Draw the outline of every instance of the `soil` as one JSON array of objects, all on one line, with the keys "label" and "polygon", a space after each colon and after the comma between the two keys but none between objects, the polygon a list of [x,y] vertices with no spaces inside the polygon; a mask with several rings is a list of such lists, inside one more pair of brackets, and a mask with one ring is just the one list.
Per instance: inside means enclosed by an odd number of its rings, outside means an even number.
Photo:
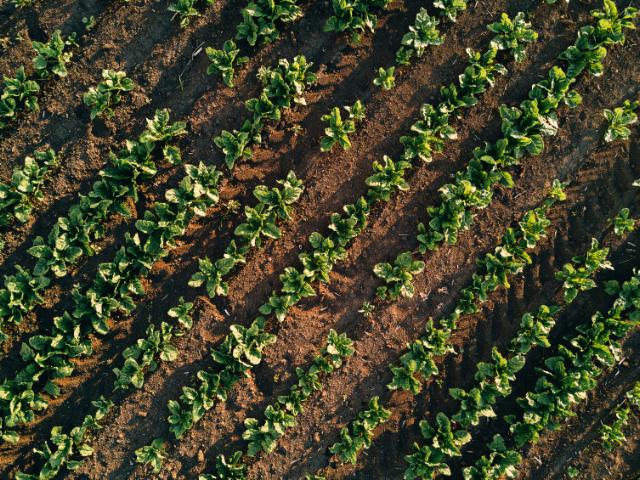
[{"label": "soil", "polygon": [[[0,140],[0,178],[4,178],[35,149],[50,146],[61,152],[62,164],[46,188],[46,201],[35,210],[33,222],[7,232],[0,273],[9,274],[16,263],[32,264],[26,250],[37,235],[46,235],[55,219],[91,187],[109,152],[140,133],[155,109],[169,107],[174,117],[188,122],[189,134],[181,143],[186,161],[222,164],[222,158],[210,139],[221,131],[240,127],[244,116],[242,102],[258,92],[257,68],[302,53],[313,63],[319,81],[305,96],[308,106],[298,106],[268,128],[264,143],[224,181],[221,205],[232,198],[246,205],[256,184],[272,185],[292,169],[307,187],[291,220],[283,226],[283,239],[265,243],[231,279],[229,297],[212,300],[186,283],[197,268],[196,257],[221,255],[240,216],[221,207],[193,223],[179,244],[145,279],[146,292],[132,318],[117,318],[109,335],[93,339],[94,355],[78,362],[76,374],[62,382],[63,393],[38,420],[27,426],[18,445],[0,445],[0,478],[10,478],[40,461],[31,450],[45,440],[54,424],[72,428],[91,410],[90,401],[105,393],[115,399],[116,408],[94,440],[95,453],[67,479],[144,479],[157,477],[133,462],[135,450],[159,436],[169,438],[166,406],[210,359],[208,351],[222,340],[232,323],[248,324],[268,297],[286,266],[295,264],[310,232],[325,232],[330,214],[363,194],[373,161],[401,153],[399,139],[416,119],[421,103],[437,101],[439,86],[453,81],[464,69],[467,48],[485,49],[491,35],[484,29],[505,7],[504,1],[488,0],[472,4],[454,25],[442,25],[447,48],[435,48],[396,76],[397,87],[388,93],[370,85],[378,65],[392,65],[395,49],[423,2],[397,2],[381,17],[375,33],[358,45],[321,30],[331,11],[330,2],[301,1],[304,17],[283,29],[280,41],[248,51],[251,61],[241,69],[232,90],[206,74],[208,62],[202,46],[219,45],[233,34],[241,12],[236,2],[220,1],[182,30],[166,10],[169,1],[51,0],[17,11],[9,4],[0,8],[0,36],[11,39],[0,60],[0,74],[10,74],[31,60],[30,40],[44,40],[55,30],[82,31],[82,17],[95,16],[96,26],[82,37],[67,78],[43,84],[40,115],[22,115]],[[216,455],[242,448],[243,419],[257,416],[295,381],[295,367],[307,366],[333,328],[355,340],[356,354],[326,381],[324,391],[313,397],[274,451],[250,463],[251,479],[297,479],[318,471],[330,478],[400,479],[405,468],[403,459],[419,436],[418,421],[455,408],[446,394],[448,387],[472,385],[475,363],[488,358],[492,347],[507,345],[524,312],[555,300],[559,287],[553,272],[597,237],[612,247],[613,272],[605,272],[598,280],[627,277],[640,263],[637,233],[622,243],[611,235],[607,221],[625,206],[638,216],[638,196],[631,185],[640,175],[640,143],[637,127],[628,142],[602,143],[602,109],[616,106],[640,93],[640,32],[629,32],[626,45],[609,49],[603,77],[582,78],[577,85],[584,102],[577,110],[560,109],[560,134],[548,140],[544,155],[526,161],[514,171],[515,188],[501,191],[457,243],[425,256],[426,271],[415,279],[416,296],[389,305],[378,302],[370,319],[357,313],[364,301],[373,301],[379,281],[370,273],[377,262],[392,260],[400,251],[418,249],[414,238],[418,222],[426,220],[425,208],[438,202],[438,189],[466,164],[474,147],[499,137],[498,105],[517,104],[571,42],[597,1],[552,5],[520,0],[507,4],[507,12],[528,11],[540,38],[520,65],[504,60],[509,72],[454,124],[460,137],[433,161],[411,172],[410,188],[373,212],[368,227],[348,249],[349,258],[333,271],[330,284],[318,287],[318,295],[297,305],[283,324],[272,326],[279,339],[250,379],[238,383],[226,403],[215,407],[180,441],[170,441],[167,467],[157,478],[191,479],[212,466]],[[425,319],[447,313],[475,270],[475,259],[494,248],[506,228],[541,202],[554,177],[570,182],[568,200],[552,208],[550,234],[535,251],[533,264],[505,290],[494,293],[478,314],[463,318],[452,342],[460,354],[441,359],[442,376],[416,397],[385,389],[390,377],[388,367],[424,329]],[[640,378],[640,335],[636,332],[625,343],[625,361],[604,376],[599,386],[561,431],[545,435],[539,444],[525,452],[520,478],[562,478],[568,465],[578,466],[582,478],[634,479],[640,475],[640,420],[634,416],[627,430],[629,442],[611,454],[598,447],[597,429],[632,383]],[[122,351],[143,334],[149,322],[159,324],[179,295],[195,303],[194,328],[176,342],[180,355],[174,363],[162,363],[139,391],[111,395],[112,369],[120,364]],[[113,218],[99,252],[47,291],[45,303],[29,316],[5,346],[0,371],[3,379],[20,367],[19,344],[35,332],[48,332],[53,318],[70,305],[71,286],[89,282],[99,263],[110,259],[135,219]],[[372,395],[380,395],[393,414],[355,466],[340,466],[331,460],[328,448]],[[112,120],[90,122],[81,94],[99,81],[102,68],[124,69],[139,87],[124,98]],[[367,105],[367,119],[352,137],[353,149],[322,154],[318,145],[324,126],[319,118],[334,106],[351,104],[359,98]],[[598,292],[580,296],[558,323],[553,335],[557,340],[611,301]],[[165,168],[143,190],[135,209],[139,216],[177,182],[181,169]],[[478,441],[454,467],[453,478],[461,478],[460,468],[476,458],[488,437],[505,426],[492,422],[478,426]],[[499,405],[499,416],[513,408],[515,396],[531,385],[536,373],[529,367],[514,385],[514,395]],[[542,359],[534,354],[531,365],[539,365]]]}]

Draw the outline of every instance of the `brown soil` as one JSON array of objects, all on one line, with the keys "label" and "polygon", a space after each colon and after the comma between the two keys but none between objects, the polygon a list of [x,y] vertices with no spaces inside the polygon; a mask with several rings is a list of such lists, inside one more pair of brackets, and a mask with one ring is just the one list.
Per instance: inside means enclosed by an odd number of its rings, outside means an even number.
[{"label": "brown soil", "polygon": [[[188,162],[222,163],[221,155],[211,144],[212,135],[241,125],[242,102],[257,92],[257,68],[301,53],[314,62],[320,81],[306,96],[309,105],[289,112],[279,124],[271,126],[253,161],[241,163],[223,189],[223,199],[249,203],[254,185],[272,184],[292,168],[307,187],[280,241],[268,242],[232,279],[230,296],[212,301],[185,284],[197,267],[194,257],[220,255],[239,218],[218,208],[191,227],[180,244],[146,279],[147,292],[133,318],[119,318],[109,336],[94,339],[95,355],[78,363],[77,373],[64,383],[64,394],[52,403],[46,414],[27,427],[18,446],[0,446],[0,477],[7,478],[38,461],[31,449],[47,438],[52,425],[74,426],[91,410],[88,402],[111,389],[111,369],[120,364],[122,350],[143,334],[149,321],[158,324],[179,294],[196,301],[195,327],[177,342],[181,356],[150,375],[142,391],[115,395],[116,409],[94,441],[96,453],[71,478],[102,479],[151,478],[150,471],[133,464],[134,451],[160,435],[168,438],[166,406],[209,360],[208,350],[219,343],[233,322],[247,324],[277,284],[284,266],[294,264],[311,231],[325,231],[329,215],[362,194],[372,161],[400,153],[399,137],[409,129],[422,103],[437,99],[439,86],[455,79],[465,67],[465,48],[484,49],[490,37],[483,26],[496,19],[505,2],[490,0],[470,6],[455,25],[443,25],[447,48],[436,48],[397,76],[397,88],[387,93],[370,86],[375,67],[392,64],[394,50],[422,3],[410,0],[381,16],[379,28],[356,47],[321,29],[331,10],[329,2],[303,2],[304,18],[283,30],[281,41],[252,51],[250,63],[241,70],[233,91],[206,74],[207,60],[200,47],[231,37],[240,15],[236,2],[221,1],[182,31],[166,10],[169,1],[59,0],[16,11],[10,6],[0,7],[0,36],[16,37],[0,60],[0,73],[10,73],[32,58],[29,40],[43,40],[58,27],[65,33],[82,29],[81,17],[95,15],[98,25],[82,40],[66,79],[45,84],[39,118],[23,115],[0,141],[0,176],[5,179],[24,156],[47,144],[62,151],[62,165],[47,188],[47,201],[35,212],[35,221],[8,234],[0,274],[10,273],[15,262],[30,264],[26,250],[35,236],[47,234],[54,219],[90,187],[109,149],[138,134],[155,108],[168,107],[189,124],[189,136],[182,142]],[[326,382],[326,389],[312,400],[272,454],[262,456],[250,466],[251,479],[297,479],[321,469],[329,478],[399,479],[404,469],[403,457],[418,437],[417,421],[452,408],[445,392],[449,386],[471,385],[475,362],[487,358],[493,345],[505,345],[525,311],[553,300],[558,288],[553,271],[585,248],[593,235],[611,243],[616,271],[601,278],[623,278],[639,264],[636,235],[623,245],[604,234],[608,220],[624,205],[639,213],[631,182],[640,176],[640,147],[636,129],[631,141],[602,145],[602,111],[638,94],[640,33],[629,33],[627,45],[610,50],[603,77],[582,79],[577,86],[585,101],[576,111],[561,110],[561,130],[541,156],[525,161],[515,174],[516,188],[500,192],[455,246],[447,246],[426,257],[427,273],[417,276],[415,298],[377,307],[370,320],[357,313],[364,300],[372,301],[377,283],[370,270],[378,262],[391,260],[401,251],[415,248],[416,223],[425,219],[424,208],[437,202],[439,187],[467,162],[474,147],[499,136],[497,105],[518,103],[573,39],[597,1],[549,6],[533,0],[509,2],[508,11],[529,10],[540,38],[521,65],[506,64],[510,72],[455,124],[459,137],[433,163],[419,167],[411,174],[410,188],[373,213],[369,227],[349,248],[349,259],[333,271],[330,285],[318,287],[318,295],[299,304],[278,331],[278,339],[252,377],[236,386],[226,404],[215,407],[180,441],[171,444],[168,466],[159,478],[194,478],[211,464],[216,455],[240,449],[243,418],[257,416],[294,382],[294,367],[307,365],[332,327],[355,340],[356,354]],[[423,329],[425,318],[446,313],[473,274],[476,257],[492,249],[506,227],[540,202],[553,178],[571,181],[568,200],[552,210],[553,231],[536,252],[533,265],[504,292],[496,292],[478,315],[464,319],[452,342],[462,354],[444,360],[442,382],[435,382],[416,397],[385,390],[390,377],[387,367]],[[638,380],[638,334],[627,341],[626,363],[605,378],[602,386],[562,431],[549,436],[525,454],[522,478],[561,478],[568,464],[579,466],[585,478],[631,479],[640,474],[640,423],[636,418],[629,427],[629,443],[611,455],[594,446],[596,428],[633,380]],[[26,320],[7,347],[0,369],[3,379],[20,366],[19,342],[35,332],[47,332],[53,317],[70,305],[69,288],[92,278],[99,262],[109,260],[133,221],[112,220],[101,251],[48,291],[45,304]],[[380,395],[394,413],[355,467],[332,464],[327,448],[336,441],[338,433],[373,395]],[[80,97],[107,67],[127,70],[139,87],[124,100],[113,120],[90,123]],[[353,137],[353,149],[321,154],[317,145],[324,127],[319,118],[333,106],[352,103],[359,98],[366,102],[368,118]],[[607,308],[606,297],[584,294],[559,323],[557,337],[598,308]],[[180,169],[163,170],[145,189],[136,207],[139,215],[177,181]],[[517,381],[516,392],[530,384],[534,373],[530,370]],[[500,426],[483,426],[479,430],[484,438]],[[459,466],[475,457],[469,451],[453,474],[460,479]],[[498,413],[514,406],[508,398]]]}]

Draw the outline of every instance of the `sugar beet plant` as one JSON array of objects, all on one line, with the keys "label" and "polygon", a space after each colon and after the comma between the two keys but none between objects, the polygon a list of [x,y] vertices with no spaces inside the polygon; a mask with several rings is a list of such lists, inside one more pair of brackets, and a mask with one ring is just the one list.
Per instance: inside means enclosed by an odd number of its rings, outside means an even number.
[{"label": "sugar beet plant", "polygon": [[603,423],[599,429],[600,440],[603,447],[606,451],[612,452],[618,447],[627,443],[627,439],[623,430],[628,424],[630,419],[630,414],[635,410],[635,414],[640,414],[640,382],[636,382],[632,388],[626,393],[622,402],[614,410],[611,415],[613,420],[607,423]]},{"label": "sugar beet plant", "polygon": [[537,39],[538,35],[531,27],[531,24],[525,20],[525,16],[523,12],[519,12],[512,20],[507,14],[503,13],[499,22],[496,22],[488,26],[489,31],[495,33],[496,37],[492,40],[491,45],[496,48],[508,51],[514,58],[516,62],[522,62],[525,58],[525,52],[526,44],[533,42]]},{"label": "sugar beet plant", "polygon": [[376,12],[388,8],[391,0],[332,0],[333,15],[327,21],[323,29],[328,32],[344,32],[349,33],[353,42],[360,42],[362,36],[366,31],[374,32],[377,22]]},{"label": "sugar beet plant", "polygon": [[58,218],[46,238],[37,236],[28,252],[36,261],[31,270],[16,264],[16,274],[3,277],[4,288],[0,290],[0,340],[4,341],[6,336],[1,329],[9,323],[19,324],[25,316],[43,301],[42,294],[54,278],[65,277],[72,266],[77,264],[83,256],[95,254],[94,242],[105,235],[105,223],[114,215],[121,215],[128,218],[131,214],[127,206],[130,199],[137,200],[139,183],[152,178],[157,170],[153,150],[162,145],[163,158],[174,160],[179,150],[169,142],[187,133],[183,122],[169,123],[169,110],[157,110],[153,119],[147,119],[147,127],[136,141],[130,140],[117,154],[109,153],[109,165],[99,172],[99,177],[87,195],[80,195],[80,201],[70,207],[66,215]]},{"label": "sugar beet plant", "polygon": [[192,18],[200,16],[201,14],[199,9],[200,5],[205,6],[213,5],[216,0],[177,0],[168,7],[168,11],[173,12],[173,16],[179,18],[180,26],[184,28],[190,24]]},{"label": "sugar beet plant", "polygon": [[517,414],[504,417],[509,426],[510,437],[505,439],[499,434],[489,446],[490,453],[482,456],[475,464],[464,469],[464,476],[466,480],[487,479],[499,479],[506,470],[502,466],[506,463],[509,471],[514,472],[521,459],[518,449],[532,443],[537,443],[545,430],[559,430],[566,419],[574,415],[572,408],[580,402],[587,398],[587,394],[597,386],[597,381],[603,371],[617,364],[621,348],[621,342],[628,333],[640,323],[640,276],[636,271],[630,279],[615,288],[609,283],[606,288],[610,291],[618,290],[616,299],[607,313],[596,312],[588,323],[577,326],[577,333],[557,347],[556,355],[545,358],[543,367],[536,370],[539,376],[533,389],[517,399],[519,410]]},{"label": "sugar beet plant", "polygon": [[[556,273],[556,277],[564,281],[562,287],[564,304],[547,306],[543,305],[535,312],[525,314],[522,318],[521,325],[504,355],[494,346],[491,355],[491,361],[478,363],[475,378],[477,384],[470,390],[455,388],[449,390],[451,396],[459,405],[457,412],[449,417],[440,411],[435,418],[435,426],[423,419],[419,425],[424,441],[422,445],[415,443],[411,454],[405,457],[408,465],[403,478],[410,480],[419,478],[430,479],[440,475],[451,475],[450,462],[452,458],[462,456],[461,448],[470,442],[473,436],[470,427],[477,426],[482,418],[491,418],[497,416],[493,409],[498,399],[506,397],[511,393],[511,387],[518,373],[525,365],[529,351],[536,347],[549,348],[551,344],[548,337],[563,306],[572,302],[576,297],[576,291],[584,292],[597,287],[593,277],[600,270],[612,267],[606,259],[609,249],[600,247],[595,238],[584,256],[575,258]],[[567,274],[570,270],[572,279],[581,279],[578,281],[567,281]],[[513,466],[503,463],[502,467],[506,469]]]},{"label": "sugar beet plant", "polygon": [[400,65],[408,65],[413,57],[421,58],[426,50],[430,46],[437,46],[444,43],[444,36],[438,31],[439,20],[429,15],[426,9],[422,7],[416,16],[414,25],[409,26],[409,30],[403,37],[401,41],[402,46],[396,53],[396,62]]},{"label": "sugar beet plant", "polygon": [[249,58],[245,56],[240,56],[240,51],[233,40],[227,40],[223,45],[222,49],[216,49],[208,46],[205,51],[211,64],[207,68],[207,75],[217,74],[221,75],[224,83],[229,87],[234,87],[233,80],[236,67],[248,62]]},{"label": "sugar beet plant", "polygon": [[0,227],[7,227],[15,221],[25,223],[29,220],[35,203],[41,201],[44,197],[43,187],[52,169],[58,165],[59,159],[53,149],[41,151],[36,151],[33,157],[27,156],[22,167],[15,167],[9,182],[5,183],[0,182]]},{"label": "sugar beet plant", "polygon": [[300,8],[297,4],[297,0],[252,0],[242,11],[242,21],[237,27],[236,39],[245,41],[251,46],[258,44],[267,44],[272,42],[279,38],[278,23],[291,23],[302,16],[302,12]]},{"label": "sugar beet plant", "polygon": [[261,133],[265,126],[265,122],[269,120],[280,120],[283,111],[290,108],[295,104],[306,104],[303,94],[307,87],[316,82],[316,77],[310,70],[312,64],[307,62],[304,56],[297,56],[290,62],[286,59],[281,59],[275,68],[261,67],[258,73],[258,77],[263,87],[259,97],[249,99],[245,103],[245,107],[251,113],[251,118],[246,120],[240,129],[232,132],[224,130],[214,138],[214,144],[225,154],[225,161],[229,169],[233,169],[236,161],[252,157],[251,144],[260,144],[262,140]]},{"label": "sugar beet plant", "polygon": [[[330,281],[329,275],[336,264],[346,258],[346,246],[365,229],[372,205],[389,199],[406,170],[398,171],[391,159],[388,164],[378,169],[375,179],[368,180],[368,190],[366,195],[343,207],[343,212],[331,214],[327,236],[315,232],[309,236],[310,250],[299,255],[301,267],[288,267],[281,277],[282,287],[278,293],[273,293],[266,303],[259,308],[260,313],[249,326],[233,325],[231,331],[219,347],[211,352],[214,365],[198,371],[193,386],[184,387],[180,399],[170,402],[169,430],[179,439],[218,402],[225,402],[229,391],[237,382],[250,374],[251,369],[261,362],[263,350],[276,339],[267,333],[268,319],[273,316],[279,323],[285,320],[290,309],[304,298],[315,294],[312,284],[319,281],[325,283]],[[484,66],[479,72],[485,72]]]},{"label": "sugar beet plant", "polygon": [[[323,388],[322,382],[324,378],[342,366],[344,361],[354,353],[353,343],[346,335],[330,330],[326,344],[322,349],[320,354],[315,356],[308,369],[296,368],[296,374],[298,379],[286,395],[279,396],[276,403],[266,407],[262,423],[257,418],[248,418],[244,421],[245,429],[241,437],[248,442],[246,454],[252,458],[261,452],[268,453],[272,452],[275,448],[279,439],[285,434],[287,430],[295,426],[296,418],[303,410],[303,406],[312,396]],[[228,461],[223,455],[219,455],[216,460],[215,474],[206,474],[200,475],[199,480],[211,480],[223,478],[246,479],[246,465],[241,463],[243,452],[239,451],[233,454]],[[235,472],[232,477],[228,477],[229,462],[235,466]]]},{"label": "sugar beet plant", "polygon": [[114,115],[113,106],[120,104],[122,93],[132,91],[135,86],[134,81],[127,77],[126,72],[104,69],[102,72],[103,81],[99,82],[97,87],[91,87],[83,96],[83,100],[85,105],[90,108],[90,116],[92,120],[99,116],[111,117]]},{"label": "sugar beet plant", "polygon": [[607,122],[607,126],[604,138],[606,142],[611,142],[620,139],[627,140],[631,133],[629,126],[637,122],[638,119],[637,112],[640,107],[640,101],[632,101],[626,100],[621,107],[617,107],[612,110],[605,109],[603,114]]},{"label": "sugar beet plant", "polygon": [[68,48],[77,45],[75,35],[70,35],[67,39],[63,38],[60,31],[56,30],[47,43],[33,41],[32,45],[37,54],[33,59],[35,73],[32,79],[27,75],[24,66],[18,68],[15,77],[4,77],[4,83],[0,97],[0,130],[5,129],[18,113],[25,110],[35,112],[39,111],[37,96],[40,90],[40,82],[52,77],[66,77],[67,73],[66,64],[70,62],[72,55]]},{"label": "sugar beet plant", "polygon": [[352,106],[345,106],[344,108],[348,115],[347,119],[343,121],[339,107],[334,107],[329,114],[325,114],[320,119],[329,124],[325,129],[325,135],[320,140],[320,145],[321,151],[326,152],[331,150],[337,143],[343,150],[347,150],[351,148],[351,142],[348,135],[355,133],[357,123],[362,122],[365,118],[365,108],[361,101],[357,100]]},{"label": "sugar beet plant", "polygon": [[143,386],[146,374],[156,370],[160,361],[167,362],[174,361],[178,355],[178,351],[172,343],[173,338],[183,335],[184,330],[191,329],[192,321],[190,314],[194,303],[186,302],[181,297],[177,306],[172,308],[168,312],[168,316],[176,319],[178,327],[163,321],[158,328],[151,324],[146,328],[145,337],[139,339],[132,345],[124,350],[122,354],[124,361],[123,366],[112,369],[116,379],[114,383],[114,390],[125,390],[131,387],[139,389]]},{"label": "sugar beet plant", "polygon": [[391,412],[380,405],[379,397],[375,396],[369,401],[368,408],[359,412],[356,418],[351,424],[351,428],[347,427],[342,428],[340,432],[340,440],[331,446],[329,450],[344,462],[356,463],[358,453],[361,449],[370,447],[373,437],[373,431],[380,425],[384,423],[390,418]]}]

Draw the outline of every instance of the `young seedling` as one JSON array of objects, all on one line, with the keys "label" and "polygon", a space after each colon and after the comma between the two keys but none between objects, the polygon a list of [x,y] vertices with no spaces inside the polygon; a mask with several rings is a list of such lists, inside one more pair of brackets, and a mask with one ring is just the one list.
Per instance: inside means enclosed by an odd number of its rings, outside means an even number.
[{"label": "young seedling", "polygon": [[228,87],[233,88],[234,71],[235,67],[247,63],[249,58],[245,56],[239,56],[240,51],[233,40],[226,40],[221,50],[207,47],[205,51],[211,63],[207,69],[207,75],[217,74],[221,74],[223,81]]},{"label": "young seedling", "polygon": [[32,41],[32,46],[38,55],[33,60],[33,64],[37,74],[41,78],[47,78],[52,75],[56,75],[62,78],[66,77],[68,73],[65,65],[70,62],[73,55],[72,52],[65,51],[65,47],[72,46],[77,46],[75,34],[69,36],[66,40],[62,38],[61,31],[57,29],[47,43]]},{"label": "young seedling", "polygon": [[396,68],[392,66],[387,69],[380,67],[378,70],[378,75],[373,81],[374,85],[381,87],[384,90],[389,90],[395,87],[395,78],[394,73]]},{"label": "young seedling", "polygon": [[427,47],[441,45],[444,41],[444,36],[441,35],[437,27],[439,22],[435,17],[431,17],[422,6],[416,17],[415,25],[409,26],[409,32],[404,35],[401,42],[403,46],[396,52],[396,62],[400,65],[408,65],[411,59],[414,55],[419,58],[421,58]]},{"label": "young seedling", "polygon": [[533,42],[538,38],[538,33],[531,29],[531,24],[525,20],[525,16],[523,12],[518,12],[513,21],[506,13],[502,13],[500,21],[493,23],[488,26],[488,30],[496,34],[496,36],[491,42],[491,46],[500,50],[508,51],[514,58],[516,62],[520,62],[524,60],[526,56],[526,44]]},{"label": "young seedling", "polygon": [[136,462],[146,465],[150,464],[155,474],[159,472],[166,457],[166,450],[164,444],[164,440],[161,438],[157,438],[152,441],[151,445],[145,446],[140,448],[135,451],[136,458]]},{"label": "young seedling", "polygon": [[622,236],[627,233],[634,232],[636,224],[636,219],[631,218],[630,214],[630,210],[627,208],[622,208],[619,212],[610,222],[614,228],[614,233],[619,236]]},{"label": "young seedling", "polygon": [[335,144],[339,144],[345,150],[351,149],[351,142],[349,138],[350,134],[355,132],[356,128],[356,122],[365,119],[365,108],[359,99],[352,107],[344,107],[349,115],[348,120],[343,120],[338,107],[334,107],[329,114],[326,114],[321,117],[321,120],[330,124],[325,130],[326,136],[322,137],[320,143],[321,151],[325,152],[331,150]]},{"label": "young seedling", "polygon": [[612,110],[606,109],[604,110],[603,114],[608,123],[604,138],[606,142],[612,142],[619,139],[625,140],[628,139],[631,133],[629,126],[637,122],[638,118],[637,111],[640,106],[640,101],[632,101],[626,100],[621,107],[617,107]]},{"label": "young seedling", "polygon": [[103,81],[98,84],[97,87],[91,87],[83,96],[84,103],[91,109],[90,116],[92,120],[99,116],[114,117],[114,112],[113,107],[121,102],[121,92],[129,92],[135,87],[135,83],[127,77],[126,72],[104,69],[102,72]]}]

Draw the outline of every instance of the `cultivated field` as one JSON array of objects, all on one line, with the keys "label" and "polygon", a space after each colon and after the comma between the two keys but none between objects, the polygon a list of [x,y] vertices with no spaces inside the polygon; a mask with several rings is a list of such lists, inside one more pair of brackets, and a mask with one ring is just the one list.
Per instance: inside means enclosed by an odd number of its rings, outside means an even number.
[{"label": "cultivated field", "polygon": [[0,479],[368,479],[640,479],[640,440],[640,207],[640,40],[638,11],[628,0],[512,1],[262,0],[3,0],[0,10],[0,257]]}]

